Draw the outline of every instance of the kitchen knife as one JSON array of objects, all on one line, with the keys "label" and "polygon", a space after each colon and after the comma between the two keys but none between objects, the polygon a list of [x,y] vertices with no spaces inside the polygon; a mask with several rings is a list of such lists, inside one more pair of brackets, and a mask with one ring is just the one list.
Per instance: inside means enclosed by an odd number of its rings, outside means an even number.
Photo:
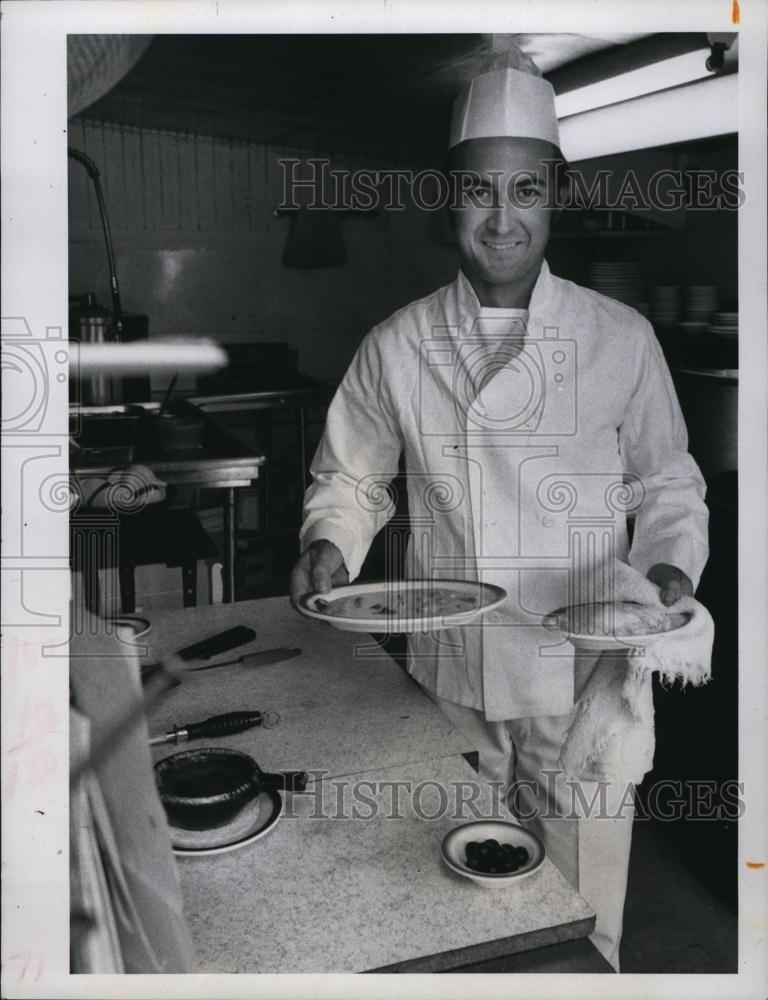
[{"label": "kitchen knife", "polygon": [[239,625],[198,642],[179,651],[176,655],[182,660],[207,659],[235,648],[240,645],[253,641],[256,637],[256,632],[252,629],[243,625]]},{"label": "kitchen knife", "polygon": [[214,738],[230,735],[241,732],[261,724],[265,717],[264,713],[257,711],[238,711],[211,717],[199,723],[187,724],[181,727],[176,726],[165,734],[158,734],[150,738],[150,746],[156,746],[168,743],[182,743],[193,739]]},{"label": "kitchen knife", "polygon": [[273,649],[260,651],[242,656],[236,659],[190,668],[187,672],[195,672],[239,664],[248,667],[265,666],[294,658],[302,653],[301,648],[291,647],[281,647]]}]

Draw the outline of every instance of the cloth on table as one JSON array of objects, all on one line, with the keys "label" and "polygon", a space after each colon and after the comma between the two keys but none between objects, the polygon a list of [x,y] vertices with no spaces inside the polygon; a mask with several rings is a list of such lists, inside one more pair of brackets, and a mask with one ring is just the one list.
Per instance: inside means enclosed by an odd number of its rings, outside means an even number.
[{"label": "cloth on table", "polygon": [[69,506],[71,511],[81,508],[92,510],[109,510],[115,513],[133,514],[141,510],[146,506],[164,501],[166,497],[166,483],[159,479],[151,468],[139,463],[117,467],[107,472],[90,475],[84,472],[69,479]]},{"label": "cloth on table", "polygon": [[662,634],[652,642],[621,652],[609,651],[599,656],[577,700],[571,723],[564,741],[559,763],[567,775],[575,775],[591,765],[603,761],[619,744],[626,769],[642,775],[652,767],[653,755],[653,707],[651,693],[651,673],[656,672],[665,688],[678,680],[682,686],[700,686],[710,679],[714,624],[708,610],[692,597],[684,596],[668,608],[662,604],[657,586],[627,564],[617,562],[612,584],[614,600],[630,602],[653,608],[664,608],[669,614],[690,613],[690,621],[682,628]]}]

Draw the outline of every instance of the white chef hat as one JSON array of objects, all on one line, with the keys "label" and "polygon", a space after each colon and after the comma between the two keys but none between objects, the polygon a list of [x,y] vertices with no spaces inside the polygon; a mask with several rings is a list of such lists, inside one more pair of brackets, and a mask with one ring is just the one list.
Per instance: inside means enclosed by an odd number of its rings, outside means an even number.
[{"label": "white chef hat", "polygon": [[555,105],[555,94],[552,85],[542,77],[505,67],[478,76],[471,80],[454,103],[449,139],[449,148],[469,139],[497,137],[522,137],[544,140],[559,148],[559,136]]}]

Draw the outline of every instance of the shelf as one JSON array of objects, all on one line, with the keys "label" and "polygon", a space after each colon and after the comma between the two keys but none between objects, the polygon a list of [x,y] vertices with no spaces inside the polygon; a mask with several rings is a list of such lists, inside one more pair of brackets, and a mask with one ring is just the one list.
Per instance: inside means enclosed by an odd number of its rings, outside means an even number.
[{"label": "shelf", "polygon": [[739,370],[736,368],[702,368],[679,364],[671,363],[670,367],[673,374],[686,375],[705,378],[732,383],[737,383],[739,379]]}]

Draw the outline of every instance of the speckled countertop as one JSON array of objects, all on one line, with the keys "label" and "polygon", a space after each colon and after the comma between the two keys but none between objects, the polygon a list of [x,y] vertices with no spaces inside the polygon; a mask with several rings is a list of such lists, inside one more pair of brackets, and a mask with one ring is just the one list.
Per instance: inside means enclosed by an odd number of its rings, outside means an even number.
[{"label": "speckled countertop", "polygon": [[[254,642],[213,659],[223,661],[258,650],[289,646],[302,648],[301,657],[260,668],[235,666],[189,674],[150,715],[153,733],[229,711],[271,709],[280,713],[280,724],[273,729],[258,728],[227,738],[226,745],[253,755],[264,770],[291,769],[328,772],[329,776],[353,773],[473,750],[406,673],[366,635],[343,632],[300,616],[290,606],[286,597],[162,613],[153,616],[154,625],[147,637],[150,660],[236,625],[248,625],[258,632]],[[218,745],[207,741],[196,741],[195,746]],[[159,755],[177,750],[173,745]]]},{"label": "speckled countertop", "polygon": [[[229,655],[286,645],[301,646],[303,655],[285,663],[250,669],[234,667],[186,678],[150,716],[152,731],[242,708],[273,708],[281,713],[281,725],[270,731],[259,729],[217,742],[252,754],[265,770],[291,769],[322,770],[328,774],[306,794],[287,797],[287,812],[266,837],[238,850],[212,857],[178,859],[185,904],[200,972],[358,972],[402,964],[407,971],[435,971],[468,962],[586,936],[593,930],[594,913],[547,859],[537,872],[506,889],[484,889],[451,872],[441,860],[440,841],[452,827],[475,816],[458,814],[455,805],[461,782],[473,782],[477,775],[460,754],[470,748],[418,688],[388,656],[363,661],[354,650],[372,640],[304,620],[282,598],[157,614],[151,634],[151,658],[236,624],[249,624],[259,632],[254,643]],[[475,802],[482,815],[494,815],[483,790]],[[156,758],[178,749],[171,746],[155,752]]]}]

